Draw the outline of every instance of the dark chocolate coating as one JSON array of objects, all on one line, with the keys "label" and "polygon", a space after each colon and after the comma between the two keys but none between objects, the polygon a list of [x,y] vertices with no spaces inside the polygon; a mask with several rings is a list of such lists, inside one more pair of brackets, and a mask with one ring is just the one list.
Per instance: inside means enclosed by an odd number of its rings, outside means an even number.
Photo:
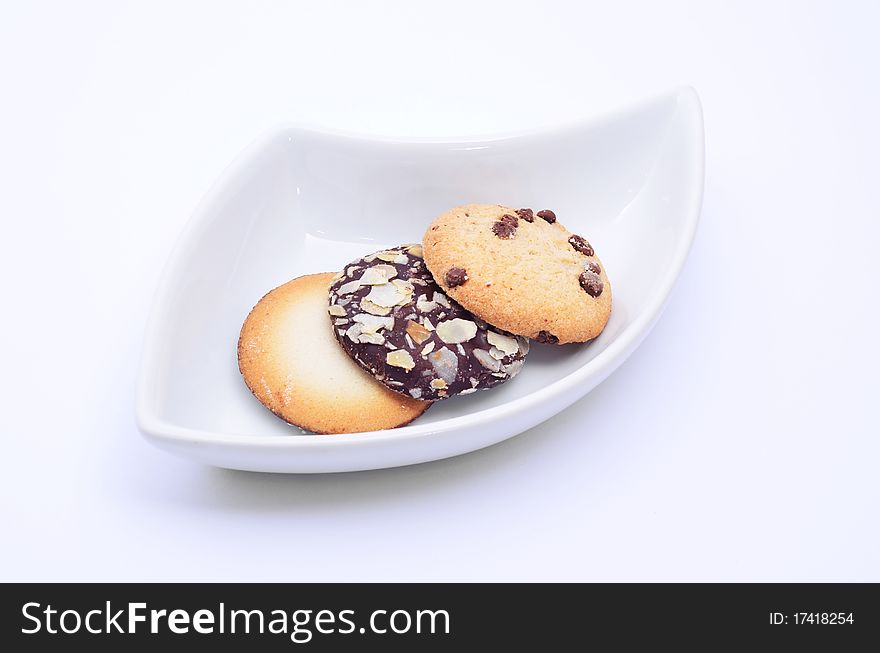
[{"label": "dark chocolate coating", "polygon": [[487,325],[443,293],[424,264],[420,245],[404,245],[369,255],[348,265],[331,285],[328,308],[336,337],[346,352],[362,367],[392,390],[417,399],[432,401],[489,388],[504,382],[517,374],[529,349],[527,339],[511,335]]}]

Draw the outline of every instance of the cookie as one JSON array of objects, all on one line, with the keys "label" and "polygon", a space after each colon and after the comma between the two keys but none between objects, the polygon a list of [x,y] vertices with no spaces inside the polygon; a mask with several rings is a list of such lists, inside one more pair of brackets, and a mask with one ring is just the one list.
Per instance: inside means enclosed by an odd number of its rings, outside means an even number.
[{"label": "cookie", "polygon": [[612,305],[611,288],[603,266],[587,240],[566,230],[551,210],[514,209],[500,205],[470,204],[453,209],[438,217],[429,227],[423,239],[425,263],[443,290],[470,312],[497,328],[546,343],[586,342],[599,335],[607,323]]},{"label": "cookie", "polygon": [[337,340],[355,361],[390,389],[417,399],[434,401],[458,394],[467,394],[503,383],[517,374],[528,351],[528,341],[491,328],[450,299],[438,287],[424,263],[421,245],[403,245],[358,259],[346,267],[330,285],[329,310]]},{"label": "cookie", "polygon": [[327,319],[327,294],[333,272],[299,277],[271,291],[260,300],[247,317],[242,328],[238,346],[239,368],[247,385],[258,400],[283,420],[307,430],[322,434],[369,431],[392,428],[405,425],[423,413],[431,405],[390,391],[367,374],[347,356],[337,343]]}]

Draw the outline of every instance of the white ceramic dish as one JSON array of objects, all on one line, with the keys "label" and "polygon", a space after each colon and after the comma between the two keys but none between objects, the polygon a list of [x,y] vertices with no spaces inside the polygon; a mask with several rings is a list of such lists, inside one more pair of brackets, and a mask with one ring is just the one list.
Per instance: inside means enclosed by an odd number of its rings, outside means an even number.
[{"label": "white ceramic dish", "polygon": [[[270,472],[325,472],[373,469],[430,461],[479,449],[518,434],[555,415],[591,390],[624,361],[656,322],[688,253],[698,221],[702,195],[704,150],[701,108],[696,92],[686,87],[615,114],[540,133],[454,142],[362,138],[282,126],[259,139],[237,158],[205,198],[184,231],[161,280],[147,334],[137,400],[138,425],[152,443],[175,454],[220,467]],[[603,334],[587,346],[534,346],[519,377],[496,389],[438,403],[410,426],[394,430],[347,435],[304,435],[272,415],[253,398],[237,371],[236,344],[242,321],[255,302],[268,290],[300,274],[338,270],[349,261],[380,248],[419,240],[429,221],[447,208],[472,201],[554,209],[564,225],[592,241],[607,270],[615,292],[612,316]]]}]

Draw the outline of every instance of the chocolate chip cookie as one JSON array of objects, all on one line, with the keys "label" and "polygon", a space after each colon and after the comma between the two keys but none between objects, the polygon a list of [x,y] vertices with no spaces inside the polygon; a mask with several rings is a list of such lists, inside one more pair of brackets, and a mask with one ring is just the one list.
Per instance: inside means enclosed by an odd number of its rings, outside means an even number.
[{"label": "chocolate chip cookie", "polygon": [[328,309],[335,336],[346,352],[361,366],[390,389],[414,399],[433,401],[492,387],[508,380],[518,373],[528,350],[528,341],[493,328],[471,314],[446,295],[435,282],[424,263],[421,244],[401,246],[378,252],[352,262],[331,282]]},{"label": "chocolate chip cookie", "polygon": [[333,272],[299,277],[271,291],[260,300],[244,321],[238,345],[239,368],[248,387],[260,402],[285,421],[316,433],[338,433],[370,431],[397,427],[408,423],[423,413],[431,404],[392,392],[377,382],[350,359],[334,339],[327,321],[327,295]]},{"label": "chocolate chip cookie", "polygon": [[425,263],[443,290],[470,312],[499,329],[545,343],[559,344],[588,341],[599,335],[607,323],[612,306],[611,289],[606,273],[591,244],[584,238],[565,229],[552,210],[472,204],[455,208],[438,217],[429,227],[423,239]]}]

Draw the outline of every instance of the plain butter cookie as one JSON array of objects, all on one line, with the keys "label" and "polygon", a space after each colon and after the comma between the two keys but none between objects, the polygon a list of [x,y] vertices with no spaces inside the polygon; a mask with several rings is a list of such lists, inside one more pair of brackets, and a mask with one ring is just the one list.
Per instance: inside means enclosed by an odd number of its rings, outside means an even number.
[{"label": "plain butter cookie", "polygon": [[251,311],[243,325],[238,345],[239,368],[247,385],[259,401],[284,421],[316,433],[343,433],[389,429],[407,424],[427,410],[431,402],[416,400],[391,391],[367,374],[338,346],[327,318],[327,296],[333,272],[299,277],[269,292]]}]

